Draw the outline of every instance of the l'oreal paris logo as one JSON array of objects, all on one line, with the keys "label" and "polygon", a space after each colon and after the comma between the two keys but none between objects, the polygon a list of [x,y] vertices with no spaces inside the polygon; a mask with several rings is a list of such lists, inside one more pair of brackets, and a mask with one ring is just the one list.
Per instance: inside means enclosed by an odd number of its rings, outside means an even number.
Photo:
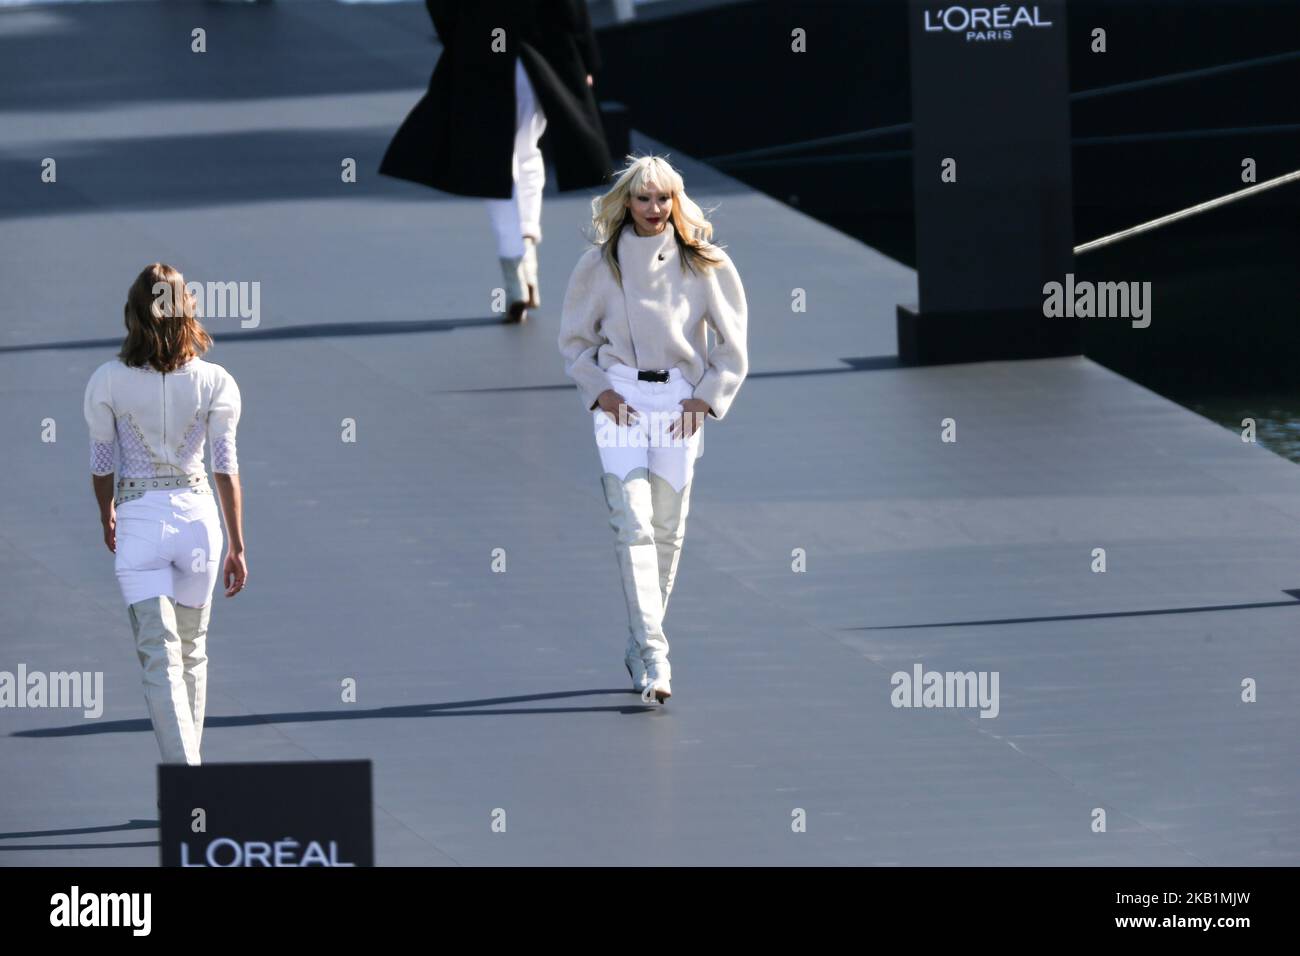
[{"label": "l'oreal paris logo", "polygon": [[318,841],[309,841],[304,845],[288,837],[273,843],[258,841],[237,841],[227,838],[216,838],[209,843],[197,862],[192,862],[189,845],[183,840],[180,845],[181,867],[188,867],[299,867],[312,866],[353,867],[354,863],[340,860],[337,842],[327,841],[328,851]]},{"label": "l'oreal paris logo", "polygon": [[993,7],[975,7],[953,6],[923,11],[925,32],[965,32],[967,41],[996,40],[1011,40],[1016,27],[1046,28],[1052,26],[1052,21],[1042,19],[1038,6],[1019,6],[1002,5]]}]

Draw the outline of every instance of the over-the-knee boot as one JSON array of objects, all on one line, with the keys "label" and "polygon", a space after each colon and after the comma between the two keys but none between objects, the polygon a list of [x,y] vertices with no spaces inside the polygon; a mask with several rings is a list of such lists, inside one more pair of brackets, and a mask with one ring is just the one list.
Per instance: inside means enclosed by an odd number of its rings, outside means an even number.
[{"label": "over-the-knee boot", "polygon": [[504,291],[507,302],[507,322],[526,322],[529,296],[523,256],[515,257],[499,257],[504,279]]},{"label": "over-the-knee boot", "polygon": [[523,237],[525,251],[523,262],[523,271],[529,295],[527,304],[529,308],[539,308],[541,304],[540,300],[539,277],[539,267],[537,246],[540,240],[527,235]]},{"label": "over-the-knee boot", "polygon": [[652,472],[650,476],[653,513],[652,522],[655,542],[657,548],[663,609],[665,614],[670,595],[674,584],[684,538],[692,482],[688,482],[679,493],[667,480]]},{"label": "over-the-knee boot", "polygon": [[211,608],[211,602],[200,608],[193,608],[177,603],[175,609],[181,646],[184,676],[194,727],[195,744],[201,748],[205,711],[207,665],[206,638]]},{"label": "over-the-knee boot", "polygon": [[639,646],[630,632],[625,650],[625,666],[632,681],[633,689],[642,693],[648,685],[648,676],[646,666],[641,656]]},{"label": "over-the-knee boot", "polygon": [[194,732],[194,724],[184,680],[181,646],[173,600],[169,597],[159,596],[132,603],[128,609],[135,636],[137,654],[143,669],[143,682],[146,701],[163,760],[167,763],[200,764],[199,749]]},{"label": "over-the-knee boot", "polygon": [[[609,511],[610,524],[616,534],[616,550],[629,618],[629,651],[634,647],[643,666],[652,674],[656,669],[667,678],[668,641],[662,629],[663,610],[657,550],[653,535],[650,480],[647,468],[636,468],[623,479],[611,473],[603,473],[601,481]],[[650,683],[641,681],[629,653],[628,665],[633,674],[634,686],[644,691]]]}]

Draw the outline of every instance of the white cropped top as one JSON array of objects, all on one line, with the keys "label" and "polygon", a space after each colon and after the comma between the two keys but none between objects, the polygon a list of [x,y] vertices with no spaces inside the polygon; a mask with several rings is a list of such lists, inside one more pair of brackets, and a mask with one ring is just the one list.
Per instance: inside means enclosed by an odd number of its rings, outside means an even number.
[{"label": "white cropped top", "polygon": [[92,374],[85,392],[84,411],[89,430],[91,474],[99,475],[114,474],[114,445],[119,455],[118,476],[131,478],[186,475],[204,471],[203,461],[205,440],[212,445],[212,471],[237,475],[236,431],[241,409],[240,391],[233,377],[221,366],[195,358],[173,372],[161,373],[150,367],[127,367],[117,358],[103,364]]}]

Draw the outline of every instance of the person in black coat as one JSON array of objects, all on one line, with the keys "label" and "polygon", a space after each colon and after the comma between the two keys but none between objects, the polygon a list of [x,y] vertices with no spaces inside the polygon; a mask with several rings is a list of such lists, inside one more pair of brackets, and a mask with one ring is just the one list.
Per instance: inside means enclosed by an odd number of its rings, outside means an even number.
[{"label": "person in black coat", "polygon": [[541,147],[553,162],[558,188],[563,191],[607,184],[612,166],[592,88],[601,63],[585,0],[424,0],[443,49],[425,94],[398,129],[381,162],[379,173],[451,193],[487,198],[505,281],[510,321],[523,321],[528,307],[539,307],[536,246],[541,240],[540,208],[545,169]]}]

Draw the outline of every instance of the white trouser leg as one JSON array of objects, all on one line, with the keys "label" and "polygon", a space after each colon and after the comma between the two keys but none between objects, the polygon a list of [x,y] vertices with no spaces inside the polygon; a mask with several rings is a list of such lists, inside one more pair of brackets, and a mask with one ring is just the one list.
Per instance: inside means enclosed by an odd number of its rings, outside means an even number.
[{"label": "white trouser leg", "polygon": [[173,602],[170,597],[160,596],[142,600],[129,605],[128,610],[135,635],[137,654],[143,669],[143,682],[146,701],[163,762],[196,765],[200,763],[199,746],[196,737],[192,713],[184,679],[181,645]]},{"label": "white trouser leg", "polygon": [[541,216],[542,200],[545,183],[545,167],[543,154],[538,145],[546,128],[547,120],[536,97],[521,61],[516,60],[517,89],[523,90],[526,107],[517,132],[515,148],[516,186],[521,234],[533,236],[539,243],[542,239]]},{"label": "white trouser leg", "polygon": [[512,163],[512,194],[510,199],[490,199],[484,200],[495,235],[499,258],[514,258],[524,256],[523,234],[531,235],[541,241],[541,208],[545,179],[544,158],[537,144],[545,130],[547,121],[536,99],[521,60],[517,58],[515,73],[516,126]]}]

